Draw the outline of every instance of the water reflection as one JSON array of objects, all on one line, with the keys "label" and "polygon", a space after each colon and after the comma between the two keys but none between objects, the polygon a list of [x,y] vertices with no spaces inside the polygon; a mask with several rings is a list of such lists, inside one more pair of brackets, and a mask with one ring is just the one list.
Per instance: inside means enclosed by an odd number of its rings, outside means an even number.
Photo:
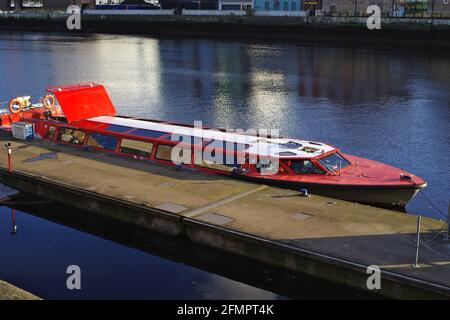
[{"label": "water reflection", "polygon": [[[304,299],[319,298],[377,298],[368,293],[336,285],[314,278],[292,273],[287,270],[266,265],[262,263],[192,244],[186,238],[171,238],[96,216],[79,210],[50,204],[29,206],[30,197],[26,197],[23,205],[18,205],[16,200],[15,223],[20,224],[20,232],[14,237],[9,233],[12,220],[11,208],[0,207],[0,278],[13,280],[15,284],[23,287],[47,299],[72,299],[76,298],[129,299],[285,299],[285,296]],[[69,291],[65,286],[66,276],[65,269],[72,264],[79,265],[82,271],[82,291]]]},{"label": "water reflection", "polygon": [[[15,210],[15,216],[10,216],[11,208],[0,207],[0,278],[8,280],[46,299],[78,299],[82,298],[95,299],[126,299],[130,298],[141,299],[202,299],[212,297],[220,299],[274,299],[283,298],[275,294],[263,290],[179,263],[179,260],[173,261],[127,247],[54,223],[26,214],[21,210]],[[69,291],[65,286],[67,267],[73,264],[79,265],[82,271],[82,291]],[[110,231],[104,229],[112,226],[106,221],[91,221],[90,231],[94,234],[114,234]],[[132,230],[114,224],[114,232],[119,233]],[[63,216],[64,208],[56,210],[50,209],[48,213]],[[170,252],[170,239],[164,239],[169,247],[166,251]],[[11,227],[20,224],[19,233]],[[145,245],[152,247],[151,241]],[[120,235],[119,239],[128,237]],[[79,218],[80,213],[75,213]]]},{"label": "water reflection", "polygon": [[[426,179],[430,183],[426,192],[444,212],[450,195],[450,178],[448,153],[450,149],[450,65],[448,57],[379,50],[344,48],[310,47],[282,44],[204,40],[156,39],[144,37],[93,35],[70,37],[64,35],[37,33],[4,33],[0,34],[0,60],[8,62],[0,64],[0,101],[25,92],[39,97],[44,86],[83,81],[98,81],[106,85],[120,113],[156,119],[177,120],[187,122],[198,120],[212,126],[234,128],[278,128],[283,135],[324,141],[340,147],[347,152],[385,162],[412,172]],[[418,196],[407,208],[412,211],[433,215],[428,204]]]}]

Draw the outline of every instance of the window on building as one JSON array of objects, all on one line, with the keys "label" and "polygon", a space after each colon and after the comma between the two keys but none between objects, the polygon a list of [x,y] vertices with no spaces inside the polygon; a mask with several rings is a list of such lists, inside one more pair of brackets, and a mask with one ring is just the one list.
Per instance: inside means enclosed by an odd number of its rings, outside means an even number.
[{"label": "window on building", "polygon": [[265,10],[268,10],[266,11],[270,10],[270,2],[265,2]]},{"label": "window on building", "polygon": [[127,139],[122,139],[120,147],[120,152],[127,154],[135,155],[137,156],[146,157],[150,156],[152,151],[153,145],[152,143],[135,140]]},{"label": "window on building", "polygon": [[288,2],[284,2],[283,5],[283,9],[284,11],[288,11],[289,9],[289,3]]},{"label": "window on building", "polygon": [[82,145],[84,142],[85,137],[85,133],[82,131],[77,130],[68,128],[61,128],[59,132],[58,139],[58,141],[74,144],[78,145]]},{"label": "window on building", "polygon": [[93,147],[109,150],[113,151],[116,147],[117,143],[117,138],[113,136],[100,134],[96,133],[93,133],[89,135],[89,137],[87,145]]},{"label": "window on building", "polygon": [[280,3],[279,2],[275,2],[274,5],[274,10],[280,10]]},{"label": "window on building", "polygon": [[297,9],[296,2],[292,2],[291,5],[291,9],[292,11],[296,11]]},{"label": "window on building", "polygon": [[222,10],[242,10],[241,5],[235,4],[237,5],[225,4],[223,5],[222,6]]}]

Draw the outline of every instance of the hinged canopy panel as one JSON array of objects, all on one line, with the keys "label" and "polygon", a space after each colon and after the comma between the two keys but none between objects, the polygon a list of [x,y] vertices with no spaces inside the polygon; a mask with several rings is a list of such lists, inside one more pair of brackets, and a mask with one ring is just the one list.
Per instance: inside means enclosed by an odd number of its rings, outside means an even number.
[{"label": "hinged canopy panel", "polygon": [[67,119],[68,123],[70,123],[99,116],[112,116],[116,115],[116,111],[103,85],[94,83],[82,83],[80,84],[57,86],[48,88],[47,91],[55,95],[62,110]]}]

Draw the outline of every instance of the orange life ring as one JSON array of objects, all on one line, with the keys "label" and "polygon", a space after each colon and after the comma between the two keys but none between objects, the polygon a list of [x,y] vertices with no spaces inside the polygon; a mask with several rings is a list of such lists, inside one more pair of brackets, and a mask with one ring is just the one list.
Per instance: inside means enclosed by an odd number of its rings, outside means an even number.
[{"label": "orange life ring", "polygon": [[22,108],[22,105],[19,99],[18,98],[14,98],[9,102],[9,106],[8,106],[11,113],[15,114],[20,112]]},{"label": "orange life ring", "polygon": [[54,109],[55,105],[55,99],[53,95],[47,95],[42,98],[42,103],[45,108],[49,110],[50,110]]}]

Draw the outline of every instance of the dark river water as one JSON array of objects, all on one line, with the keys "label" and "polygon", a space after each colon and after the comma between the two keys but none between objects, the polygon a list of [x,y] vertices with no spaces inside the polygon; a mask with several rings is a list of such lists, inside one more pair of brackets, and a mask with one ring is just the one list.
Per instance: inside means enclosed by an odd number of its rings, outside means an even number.
[{"label": "dark river water", "polygon": [[[424,178],[429,183],[424,193],[438,209],[446,213],[450,195],[450,57],[370,49],[307,47],[299,45],[207,40],[158,39],[142,37],[102,35],[78,36],[38,33],[0,33],[0,102],[18,95],[43,96],[46,86],[89,81],[104,83],[120,114],[187,122],[202,120],[204,124],[216,127],[250,129],[279,129],[281,135],[327,142],[339,147],[345,152],[381,161],[404,169]],[[17,209],[15,218],[20,227],[17,236],[10,235],[11,209],[0,206],[0,278],[14,282],[47,298],[97,297],[124,298],[280,298],[291,295],[289,289],[256,285],[272,278],[264,275],[253,285],[249,285],[246,276],[231,274],[227,270],[211,271],[214,267],[195,262],[182,263],[187,257],[162,257],[158,250],[143,250],[142,246],[129,239],[120,242],[114,235],[104,235],[95,228],[91,232],[49,221],[24,208]],[[85,266],[91,289],[76,293],[70,292],[65,288],[65,266],[78,263]],[[408,212],[441,217],[421,193],[408,204]],[[303,290],[311,293],[312,284]]]}]

